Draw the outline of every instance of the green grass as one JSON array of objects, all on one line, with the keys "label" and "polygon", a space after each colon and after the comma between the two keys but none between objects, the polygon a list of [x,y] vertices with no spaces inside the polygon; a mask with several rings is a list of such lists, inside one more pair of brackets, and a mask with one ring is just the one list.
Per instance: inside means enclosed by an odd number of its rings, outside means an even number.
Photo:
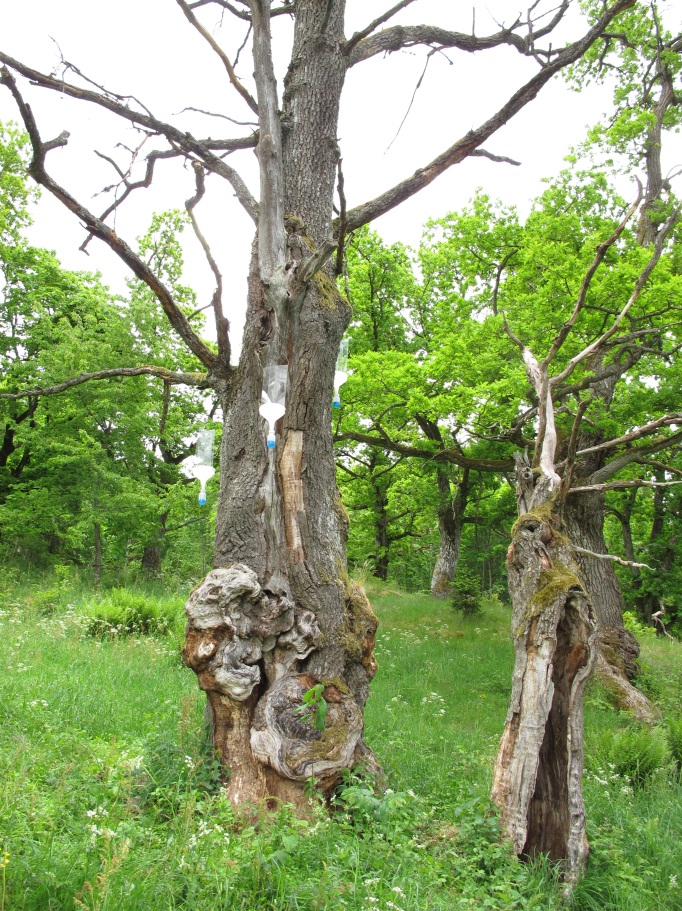
[{"label": "green grass", "polygon": [[[455,909],[552,909],[560,904],[553,870],[546,864],[522,865],[499,844],[496,818],[488,800],[492,766],[507,707],[512,663],[508,610],[498,604],[487,605],[482,614],[468,620],[432,598],[376,588],[370,595],[381,622],[377,651],[379,668],[367,707],[367,738],[386,770],[389,791],[377,797],[360,777],[348,780],[332,815],[318,807],[309,821],[297,821],[288,811],[235,814],[227,804],[202,729],[203,700],[192,674],[178,661],[177,598],[148,591],[99,596],[61,584],[40,590],[4,588],[0,610],[0,806],[0,850],[8,853],[0,911],[146,911],[248,909],[355,911],[448,911]],[[682,910],[682,800],[675,741],[682,689],[682,647],[652,640],[645,648],[643,684],[662,708],[666,722],[653,737],[660,750],[648,750],[648,773],[632,781],[620,759],[642,749],[642,732],[611,708],[598,685],[590,688],[586,717],[588,763],[585,788],[592,851],[589,872],[576,893],[573,908],[606,911]],[[157,622],[140,626],[93,636],[92,617],[117,605],[144,617],[173,617],[173,632],[165,635]]]}]

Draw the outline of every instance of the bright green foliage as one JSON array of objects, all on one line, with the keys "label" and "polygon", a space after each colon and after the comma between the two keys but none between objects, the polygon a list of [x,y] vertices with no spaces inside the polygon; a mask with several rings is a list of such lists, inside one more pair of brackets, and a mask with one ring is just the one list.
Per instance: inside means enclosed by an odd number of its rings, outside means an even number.
[{"label": "bright green foliage", "polygon": [[[682,72],[682,57],[679,40],[669,29],[680,27],[671,15],[672,6],[661,2],[634,5],[619,16],[617,27],[607,38],[595,42],[583,57],[570,71],[569,80],[578,91],[593,81],[611,81],[613,85],[613,110],[611,116],[591,130],[590,140],[601,145],[613,154],[627,155],[631,169],[639,169],[642,165],[653,128],[657,119],[656,103],[660,102],[662,85],[667,80],[676,85]],[[662,114],[661,128],[664,132],[676,130],[682,122],[682,113],[678,104],[668,104]],[[590,15],[598,15],[598,3],[594,0],[587,0],[582,4]]]},{"label": "bright green foliage", "polygon": [[[149,376],[89,382],[52,397],[0,401],[0,546],[8,558],[41,565],[58,560],[91,563],[97,534],[101,540],[105,567],[125,567],[140,559],[148,548],[162,546],[166,528],[183,528],[190,517],[200,518],[178,464],[191,450],[187,442],[194,434],[197,421],[205,418],[204,396],[172,388]],[[11,392],[55,385],[82,374],[120,366],[156,365],[179,370],[197,370],[197,364],[169,328],[158,304],[139,283],[131,283],[129,300],[114,299],[96,276],[65,271],[51,252],[30,247],[20,232],[30,219],[26,207],[30,197],[24,170],[24,138],[13,130],[4,130],[0,139],[0,391]],[[190,312],[196,308],[193,293],[181,285],[182,259],[177,236],[187,219],[178,212],[156,215],[148,233],[140,241],[140,249]],[[197,573],[197,534],[190,538],[194,572],[180,569],[186,575]]]},{"label": "bright green foliage", "polygon": [[480,576],[464,569],[459,568],[455,579],[452,585],[452,595],[451,602],[454,609],[461,612],[466,617],[471,617],[480,613],[482,598]]},{"label": "bright green foliage", "polygon": [[657,774],[665,775],[670,769],[671,754],[665,732],[657,728],[630,728],[614,732],[606,732],[593,744],[588,752],[587,763],[589,769],[596,775],[601,770],[602,774],[614,775],[635,787],[641,787],[653,776]]},{"label": "bright green foliage", "polygon": [[86,622],[85,628],[90,635],[101,638],[110,638],[114,636],[157,634],[163,635],[171,631],[184,631],[185,619],[182,599],[159,598],[145,593],[136,593],[124,588],[113,588],[103,596],[84,603],[82,608]]},{"label": "bright green foliage", "polygon": [[347,271],[343,288],[353,308],[353,317],[349,330],[354,355],[358,356],[370,351],[404,350],[409,348],[409,324],[405,316],[415,285],[409,252],[401,243],[386,247],[377,234],[364,226],[355,234],[347,249]]},{"label": "bright green foliage", "polygon": [[324,684],[316,684],[304,693],[302,697],[303,705],[297,709],[303,721],[310,723],[318,731],[324,731],[328,705],[323,695],[324,689]]}]

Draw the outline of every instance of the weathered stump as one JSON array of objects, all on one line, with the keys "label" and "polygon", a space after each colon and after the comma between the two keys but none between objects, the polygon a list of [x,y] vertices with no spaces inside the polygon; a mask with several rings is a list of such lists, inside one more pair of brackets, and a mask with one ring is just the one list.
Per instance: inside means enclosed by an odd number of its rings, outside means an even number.
[{"label": "weathered stump", "polygon": [[513,608],[512,632],[514,637],[515,659],[510,705],[495,767],[492,798],[500,807],[502,828],[518,856],[532,856],[541,853],[562,864],[566,881],[571,884],[579,875],[588,855],[581,782],[583,767],[583,694],[597,656],[597,623],[569,542],[560,532],[558,518],[552,515],[551,501],[518,518],[508,554],[509,587]]}]

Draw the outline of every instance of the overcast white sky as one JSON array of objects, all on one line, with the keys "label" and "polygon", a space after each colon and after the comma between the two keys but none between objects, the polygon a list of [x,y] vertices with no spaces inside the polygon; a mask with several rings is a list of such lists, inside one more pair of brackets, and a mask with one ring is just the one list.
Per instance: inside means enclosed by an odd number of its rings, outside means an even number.
[{"label": "overcast white sky", "polygon": [[[251,131],[222,120],[189,113],[173,118],[188,105],[249,121],[251,113],[229,85],[222,65],[188,23],[174,0],[121,0],[106,3],[80,0],[3,0],[1,51],[48,73],[58,66],[60,53],[90,78],[121,94],[133,94],[157,116],[202,136],[237,136]],[[470,128],[486,120],[537,68],[508,47],[470,56],[459,51],[434,55],[400,135],[394,139],[426,61],[426,49],[419,48],[362,63],[350,71],[344,94],[339,132],[349,208],[373,197],[436,156]],[[608,109],[610,90],[591,87],[580,95],[568,90],[561,80],[553,80],[528,107],[485,145],[489,151],[522,161],[519,168],[475,158],[454,167],[417,196],[373,225],[386,240],[417,245],[424,221],[460,208],[479,187],[526,212],[543,179],[557,173],[570,146],[584,138],[585,130]],[[79,199],[99,214],[110,198],[92,196],[114,180],[111,167],[93,154],[94,147],[126,164],[126,154],[115,144],[138,145],[139,135],[111,115],[52,92],[32,88],[22,79],[22,87],[35,112],[44,140],[66,129],[72,134],[67,148],[49,153],[48,170]],[[210,195],[196,211],[224,272],[227,287],[226,300],[236,335],[242,317],[252,224],[223,181],[212,176],[207,183]],[[32,243],[54,249],[68,269],[99,269],[112,289],[122,290],[124,271],[112,253],[98,241],[91,242],[89,257],[77,251],[84,235],[75,218],[44,192],[31,234]],[[189,172],[160,162],[152,191],[138,191],[117,215],[116,231],[130,242],[145,231],[152,212],[181,206],[194,190]],[[431,23],[468,33],[472,25],[472,5],[448,0],[418,0],[395,18],[396,23]],[[187,237],[186,281],[199,292],[201,304],[209,302],[213,281],[192,237]],[[499,30],[495,20],[509,24],[518,8],[508,0],[491,0],[476,13],[476,32],[482,35]],[[366,25],[395,0],[348,0],[347,36]],[[214,33],[232,57],[245,36],[245,28],[226,12],[223,27]],[[280,70],[286,66],[291,30],[287,16],[274,21],[274,37],[280,48]],[[230,157],[255,192],[258,185],[253,151],[246,151]],[[575,38],[584,30],[575,1],[561,39]],[[10,94],[0,88],[0,120],[19,120]],[[247,48],[237,71],[248,82],[252,67]],[[203,11],[205,24],[217,25],[218,13]]]}]

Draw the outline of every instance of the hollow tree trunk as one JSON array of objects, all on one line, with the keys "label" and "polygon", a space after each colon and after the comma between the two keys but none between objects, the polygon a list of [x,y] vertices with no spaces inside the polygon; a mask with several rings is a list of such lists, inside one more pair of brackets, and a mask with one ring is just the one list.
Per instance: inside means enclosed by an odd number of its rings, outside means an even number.
[{"label": "hollow tree trunk", "polygon": [[[275,126],[261,123],[261,134],[273,143],[259,147],[262,179],[260,230],[250,268],[246,323],[240,364],[234,380],[223,388],[224,429],[221,455],[220,498],[216,525],[215,568],[193,593],[186,607],[189,619],[184,657],[207,692],[214,743],[230,773],[228,792],[234,804],[270,796],[305,806],[305,782],[314,775],[323,791],[332,788],[343,770],[373,759],[363,742],[363,710],[375,664],[372,654],[377,622],[362,588],[349,582],[346,570],[347,519],[336,484],[331,429],[333,379],[338,345],[350,318],[350,307],[337,291],[330,273],[321,270],[311,280],[301,277],[301,264],[331,233],[332,198],[338,153],[335,129],[345,66],[340,54],[344,0],[298,0],[292,62],[286,77],[283,118],[288,126],[278,139]],[[288,363],[287,411],[277,426],[277,447],[266,450],[264,422],[258,414],[264,366]],[[286,246],[282,268],[275,262],[268,277],[268,230],[276,237],[282,226],[264,219],[264,206],[281,204],[277,197],[269,201],[265,156],[282,161]],[[301,696],[320,681],[329,707],[324,730],[320,733],[300,716]],[[255,17],[254,46],[259,54],[268,38],[261,20]],[[266,101],[267,87],[258,93],[262,110]]]},{"label": "hollow tree trunk", "polygon": [[511,701],[495,767],[492,798],[500,807],[502,828],[518,855],[532,857],[541,852],[562,863],[565,880],[571,884],[579,875],[590,851],[585,834],[585,814],[581,788],[583,760],[583,693],[597,656],[597,622],[570,543],[550,501],[521,516],[514,527],[507,561],[510,593],[513,609],[512,630],[515,656]]}]

